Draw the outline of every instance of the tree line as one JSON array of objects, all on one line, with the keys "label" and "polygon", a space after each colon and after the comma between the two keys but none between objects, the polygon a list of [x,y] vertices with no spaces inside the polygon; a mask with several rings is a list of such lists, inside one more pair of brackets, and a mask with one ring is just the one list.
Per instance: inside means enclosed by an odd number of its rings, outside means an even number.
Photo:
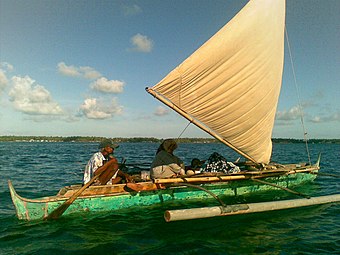
[{"label": "tree line", "polygon": [[[152,137],[144,137],[122,138],[101,137],[93,136],[69,136],[65,137],[59,136],[0,136],[0,142],[99,142],[103,140],[109,138],[118,143],[127,142],[135,143],[139,142],[143,142],[160,143],[163,139],[156,138]],[[219,143],[219,141],[213,138],[179,138],[175,139],[180,143]],[[301,139],[277,138],[272,138],[273,143],[304,143],[305,141]],[[308,142],[311,143],[325,143],[340,144],[340,139],[309,139]]]}]

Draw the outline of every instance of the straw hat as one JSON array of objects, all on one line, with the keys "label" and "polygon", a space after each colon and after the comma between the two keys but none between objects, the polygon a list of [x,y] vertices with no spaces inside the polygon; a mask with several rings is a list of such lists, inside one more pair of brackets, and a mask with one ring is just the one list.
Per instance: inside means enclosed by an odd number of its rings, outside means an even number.
[{"label": "straw hat", "polygon": [[106,140],[101,141],[98,148],[101,149],[102,149],[109,146],[110,147],[114,149],[114,148],[118,148],[120,146],[117,144],[113,143],[113,141],[109,139],[104,139]]}]

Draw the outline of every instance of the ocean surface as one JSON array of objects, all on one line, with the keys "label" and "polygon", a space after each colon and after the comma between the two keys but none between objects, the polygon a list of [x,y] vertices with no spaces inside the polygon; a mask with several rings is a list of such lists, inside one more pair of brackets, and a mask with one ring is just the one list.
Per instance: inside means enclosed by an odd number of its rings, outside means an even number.
[{"label": "ocean surface", "polygon": [[[11,180],[18,193],[23,197],[34,198],[56,194],[62,186],[81,183],[84,167],[91,155],[97,151],[97,144],[91,143],[0,142],[0,254],[173,254],[340,254],[340,204],[325,205],[271,212],[166,223],[163,218],[164,211],[170,206],[165,204],[146,208],[135,208],[109,213],[93,213],[85,215],[74,215],[47,222],[41,221],[31,222],[19,221],[16,217],[6,181]],[[321,173],[313,183],[293,189],[314,196],[340,193],[340,144],[309,144],[312,162],[316,162],[318,152],[322,153]],[[134,165],[146,168],[152,159],[159,144],[152,143],[122,143],[115,153],[119,161],[125,158],[127,164]],[[192,158],[207,159],[211,153],[216,151],[232,161],[239,156],[221,144],[179,144],[176,154],[189,164]],[[274,144],[272,161],[282,163],[308,162],[304,144]],[[231,202],[239,203],[268,201],[278,199],[289,199],[298,198],[294,195],[280,190],[274,192],[233,198]],[[138,168],[131,167],[129,171],[137,172]],[[326,176],[327,172],[339,177]]]}]

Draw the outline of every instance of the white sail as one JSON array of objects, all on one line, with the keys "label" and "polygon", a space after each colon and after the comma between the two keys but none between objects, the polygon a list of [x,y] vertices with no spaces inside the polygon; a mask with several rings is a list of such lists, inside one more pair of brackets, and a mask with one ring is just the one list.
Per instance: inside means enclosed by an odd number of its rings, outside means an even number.
[{"label": "white sail", "polygon": [[161,81],[152,88],[147,88],[148,92],[233,149],[250,160],[259,163],[269,163],[272,150],[271,137],[281,85],[283,68],[284,46],[285,0],[251,0],[232,20],[182,63],[171,72]]}]

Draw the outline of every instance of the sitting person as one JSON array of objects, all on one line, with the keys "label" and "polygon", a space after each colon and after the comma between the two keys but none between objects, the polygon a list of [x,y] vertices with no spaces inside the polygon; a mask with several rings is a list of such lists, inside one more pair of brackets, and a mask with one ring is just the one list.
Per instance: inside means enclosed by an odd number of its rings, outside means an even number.
[{"label": "sitting person", "polygon": [[119,169],[119,165],[117,159],[113,155],[114,149],[119,147],[119,145],[115,144],[110,140],[106,139],[100,143],[99,147],[100,151],[96,153],[91,157],[86,166],[84,173],[83,184],[85,184],[91,180],[95,175],[100,175],[95,183],[100,185],[111,184],[115,184],[120,183],[124,178],[127,182],[131,182],[131,177],[127,174],[123,172]]},{"label": "sitting person", "polygon": [[191,170],[200,171],[200,170],[203,166],[205,162],[205,160],[202,160],[202,161],[197,158],[193,158],[190,165],[188,166],[186,166],[186,170]]},{"label": "sitting person", "polygon": [[195,174],[200,173],[204,167],[205,160],[202,161],[197,158],[193,158],[190,165],[185,167],[186,173],[187,175],[191,176]]},{"label": "sitting person", "polygon": [[159,147],[157,151],[156,155],[151,165],[150,174],[151,178],[162,178],[175,177],[179,175],[185,175],[184,165],[183,161],[173,154],[174,151],[177,147],[177,142],[173,139],[165,139]]}]

